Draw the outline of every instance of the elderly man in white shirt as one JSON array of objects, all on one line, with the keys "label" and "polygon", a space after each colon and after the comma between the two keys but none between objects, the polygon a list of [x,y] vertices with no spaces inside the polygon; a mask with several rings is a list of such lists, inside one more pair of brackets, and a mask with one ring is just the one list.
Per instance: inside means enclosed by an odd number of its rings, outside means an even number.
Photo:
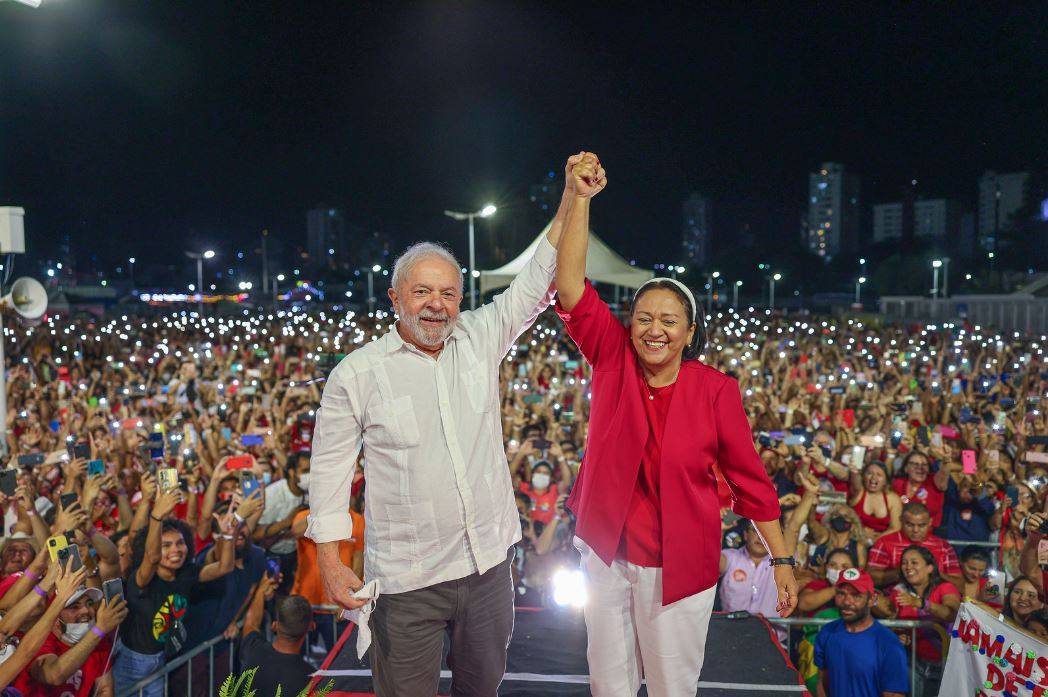
[{"label": "elderly man in white shirt", "polygon": [[[309,535],[318,545],[318,562],[327,594],[348,610],[366,602],[352,597],[362,582],[339,558],[337,542],[352,536],[348,502],[357,454],[363,446],[365,478],[365,566],[368,582],[377,581],[378,597],[369,624],[373,639],[371,660],[377,697],[414,697],[437,694],[444,633],[450,634],[451,693],[457,697],[494,695],[502,679],[513,622],[513,594],[508,554],[521,535],[502,438],[497,368],[516,340],[552,301],[557,242],[573,196],[571,176],[566,176],[566,188],[556,217],[528,263],[506,291],[478,309],[459,314],[463,284],[459,263],[444,247],[430,243],[414,244],[395,263],[389,296],[400,319],[393,330],[347,356],[329,375],[316,421],[311,465]],[[567,170],[581,159],[582,153],[568,159]]]}]

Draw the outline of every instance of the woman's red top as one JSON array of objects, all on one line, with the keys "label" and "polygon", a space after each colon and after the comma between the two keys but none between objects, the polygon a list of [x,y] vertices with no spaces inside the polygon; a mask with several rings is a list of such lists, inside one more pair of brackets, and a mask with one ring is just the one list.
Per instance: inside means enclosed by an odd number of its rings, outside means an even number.
[{"label": "woman's red top", "polygon": [[659,388],[647,387],[648,394],[644,403],[647,411],[649,431],[645,445],[637,481],[629,506],[626,523],[619,544],[618,557],[634,564],[645,567],[662,567],[661,542],[661,505],[660,482],[662,442],[664,436],[666,419],[673,394],[675,383]]},{"label": "woman's red top", "polygon": [[[759,521],[777,520],[780,513],[777,496],[755,448],[736,380],[695,360],[683,361],[668,406],[657,468],[664,606],[717,585],[722,527],[713,465],[717,463],[731,492],[731,507],[737,515]],[[588,282],[583,297],[570,313],[556,306],[568,332],[592,368],[590,425],[584,460],[568,503],[577,519],[576,533],[609,566],[617,557],[641,477],[641,469],[652,426],[647,405],[649,391],[628,333]]]},{"label": "woman's red top", "polygon": [[[890,511],[885,517],[878,517],[864,511],[864,504],[868,493],[864,489],[862,495],[853,508],[856,512],[863,526],[875,532],[883,533],[890,527],[891,523]],[[887,493],[881,492],[887,510],[888,504]]]}]

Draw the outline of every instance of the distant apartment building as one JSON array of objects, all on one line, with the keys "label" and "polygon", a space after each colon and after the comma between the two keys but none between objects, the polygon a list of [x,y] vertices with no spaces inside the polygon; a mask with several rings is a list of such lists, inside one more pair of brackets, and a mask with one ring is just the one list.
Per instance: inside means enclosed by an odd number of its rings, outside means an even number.
[{"label": "distant apartment building", "polygon": [[809,192],[806,246],[815,254],[828,258],[844,253],[855,252],[859,249],[862,224],[861,191],[861,180],[857,175],[847,172],[843,164],[828,162],[822,164],[820,171],[809,173]]},{"label": "distant apartment building", "polygon": [[[914,201],[914,237],[918,239],[936,238],[941,239],[959,239],[962,214],[960,202],[939,198]],[[902,202],[873,205],[873,242],[878,243],[903,238],[904,216],[904,207]]]},{"label": "distant apartment building", "polygon": [[711,228],[711,203],[709,199],[697,193],[693,193],[682,203],[682,244],[684,261],[692,267],[703,268],[707,266],[710,256]]},{"label": "distant apartment building", "polygon": [[350,263],[346,221],[343,212],[338,208],[318,207],[307,211],[307,238],[306,250],[308,254],[310,268],[316,270],[331,270],[348,267]]},{"label": "distant apartment building", "polygon": [[979,244],[985,249],[990,250],[994,248],[996,231],[1008,228],[1012,214],[1024,205],[1029,172],[998,173],[993,171],[986,171],[980,178],[978,184],[978,210],[977,231]]}]

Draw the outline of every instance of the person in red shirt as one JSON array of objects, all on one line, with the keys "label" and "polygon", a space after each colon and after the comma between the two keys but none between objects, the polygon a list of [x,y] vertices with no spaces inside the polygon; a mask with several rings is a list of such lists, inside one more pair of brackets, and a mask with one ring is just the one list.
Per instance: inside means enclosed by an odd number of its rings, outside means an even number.
[{"label": "person in red shirt", "polygon": [[[902,580],[891,589],[887,598],[890,610],[887,616],[893,619],[937,622],[946,630],[954,620],[961,602],[960,590],[940,576],[936,559],[930,550],[919,545],[911,545],[904,550],[901,563]],[[928,627],[918,629],[916,650],[918,662],[917,672],[924,679],[926,688],[923,694],[930,694],[935,690],[927,688],[937,683],[941,676],[943,656],[942,634]],[[907,630],[903,635],[910,636]]]},{"label": "person in red shirt", "polygon": [[945,492],[948,486],[949,474],[946,468],[941,468],[930,478],[930,459],[921,451],[912,451],[905,457],[902,468],[907,477],[894,479],[892,483],[893,488],[904,504],[914,501],[925,504],[931,516],[933,530],[941,526]]},{"label": "person in red shirt", "polygon": [[0,549],[0,597],[15,584],[32,561],[36,552],[36,539],[24,533],[17,533],[6,538]]},{"label": "person in red shirt", "polygon": [[834,607],[834,596],[836,584],[841,572],[849,568],[856,568],[857,564],[850,550],[843,548],[834,548],[827,553],[824,564],[818,569],[819,576],[810,582],[800,591],[798,609],[805,616],[814,616],[820,612]]},{"label": "person in red shirt", "polygon": [[521,482],[517,488],[530,499],[529,516],[533,520],[547,525],[556,513],[556,503],[560,494],[557,483],[552,483],[553,468],[549,462],[542,460],[534,464],[531,468],[531,482]]},{"label": "person in red shirt", "polygon": [[51,633],[27,668],[20,676],[15,685],[25,697],[88,697],[94,691],[95,697],[111,697],[114,693],[112,677],[108,670],[113,645],[110,635],[127,616],[127,605],[123,598],[116,597],[112,605],[102,603],[102,591],[92,587],[84,587],[72,595],[59,615]]},{"label": "person in red shirt", "polygon": [[[969,546],[961,549],[960,560],[964,586],[957,588],[963,592],[963,596],[977,599],[996,609],[1000,609],[1002,605],[1002,590],[997,583],[989,583],[990,579],[988,571],[990,567],[991,559],[990,555],[985,549],[974,546]],[[991,573],[1000,574],[995,569]]]},{"label": "person in red shirt", "polygon": [[591,691],[597,696],[637,694],[643,672],[650,694],[694,696],[703,662],[706,634],[718,581],[721,525],[713,467],[715,461],[729,486],[734,513],[751,520],[773,558],[777,613],[788,616],[797,604],[797,585],[779,521],[780,511],[775,490],[753,446],[751,433],[737,381],[697,360],[704,345],[704,327],[692,292],[676,280],[661,277],[645,283],[635,294],[629,330],[618,321],[585,278],[590,198],[605,186],[604,171],[595,155],[583,152],[581,161],[570,169],[575,195],[559,245],[556,275],[557,310],[569,334],[593,369],[590,421],[585,457],[567,505],[577,517],[576,535],[590,596],[585,606]]},{"label": "person in red shirt", "polygon": [[899,582],[902,578],[901,569],[902,556],[905,550],[912,545],[917,545],[928,549],[935,558],[937,567],[944,578],[956,587],[964,587],[963,577],[957,555],[952,546],[945,540],[931,533],[931,518],[927,508],[923,503],[911,502],[903,506],[902,521],[902,530],[882,536],[871,547],[868,556],[867,570],[878,586],[883,587]]}]

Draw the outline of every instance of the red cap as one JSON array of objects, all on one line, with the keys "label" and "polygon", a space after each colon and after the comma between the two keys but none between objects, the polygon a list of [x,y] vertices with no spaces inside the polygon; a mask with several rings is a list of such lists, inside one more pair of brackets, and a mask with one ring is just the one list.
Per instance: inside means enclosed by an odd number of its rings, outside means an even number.
[{"label": "red cap", "polygon": [[865,571],[855,568],[850,568],[841,572],[835,587],[848,585],[862,593],[873,594],[876,590],[871,576]]}]

